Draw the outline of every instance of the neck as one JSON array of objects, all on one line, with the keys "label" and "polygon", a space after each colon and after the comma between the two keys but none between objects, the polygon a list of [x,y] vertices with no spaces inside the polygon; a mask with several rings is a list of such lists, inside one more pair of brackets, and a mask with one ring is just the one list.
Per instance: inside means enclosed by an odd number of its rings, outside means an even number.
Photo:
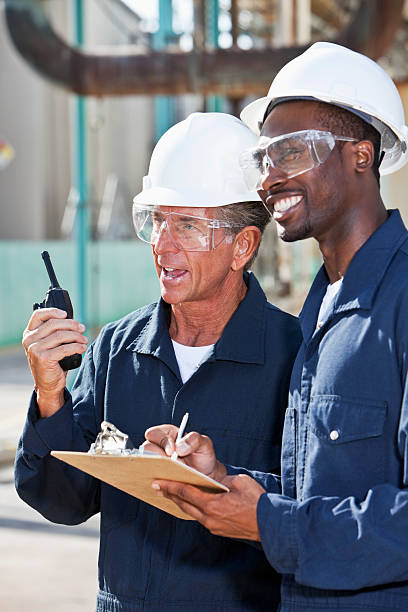
[{"label": "neck", "polygon": [[226,325],[246,294],[247,288],[241,275],[232,279],[218,291],[211,298],[195,302],[185,302],[171,305],[171,316],[169,329],[170,337],[177,342],[189,346],[203,346],[216,343],[221,336]]},{"label": "neck", "polygon": [[380,198],[374,210],[372,206],[366,209],[357,205],[343,222],[338,224],[334,232],[318,238],[319,245],[323,258],[327,274],[331,284],[344,276],[355,254],[377,229],[387,220],[388,216],[385,208]]}]

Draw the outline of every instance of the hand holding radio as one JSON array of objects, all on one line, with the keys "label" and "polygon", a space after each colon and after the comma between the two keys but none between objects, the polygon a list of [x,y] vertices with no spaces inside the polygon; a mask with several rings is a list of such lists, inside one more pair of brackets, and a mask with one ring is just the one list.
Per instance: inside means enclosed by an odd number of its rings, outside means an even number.
[{"label": "hand holding radio", "polygon": [[48,253],[44,251],[42,255],[50,277],[51,285],[43,302],[34,304],[34,310],[26,329],[23,334],[23,343],[34,380],[40,416],[51,416],[63,405],[67,371],[80,366],[82,353],[86,351],[88,339],[83,335],[85,327],[72,318],[73,314],[71,302],[67,291],[60,288],[50,261]]}]

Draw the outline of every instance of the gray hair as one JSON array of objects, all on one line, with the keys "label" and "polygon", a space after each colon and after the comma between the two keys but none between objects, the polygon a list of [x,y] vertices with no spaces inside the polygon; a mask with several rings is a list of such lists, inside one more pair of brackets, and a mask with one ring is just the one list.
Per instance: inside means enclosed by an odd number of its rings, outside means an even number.
[{"label": "gray hair", "polygon": [[[270,214],[260,201],[254,202],[244,202],[231,204],[223,206],[217,208],[216,216],[220,221],[224,221],[229,223],[233,226],[226,229],[226,233],[231,236],[235,236],[247,226],[256,226],[260,231],[262,236],[266,226],[271,219]],[[247,270],[250,268],[258,253],[259,245],[251,258],[246,264],[244,269]]]}]

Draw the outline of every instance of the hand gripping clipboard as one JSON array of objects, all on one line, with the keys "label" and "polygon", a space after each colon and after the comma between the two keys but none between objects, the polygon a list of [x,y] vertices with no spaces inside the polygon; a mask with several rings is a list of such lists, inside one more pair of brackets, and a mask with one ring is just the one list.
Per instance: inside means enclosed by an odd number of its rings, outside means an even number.
[{"label": "hand gripping clipboard", "polygon": [[[160,497],[150,486],[155,479],[171,480],[194,485],[211,492],[228,492],[228,488],[216,481],[179,461],[171,458],[152,454],[143,454],[136,450],[126,450],[123,445],[108,449],[97,448],[98,440],[100,433],[89,452],[51,451],[51,455],[64,462],[93,476],[108,484],[173,515],[178,518],[189,520],[195,520],[183,511],[172,501],[164,497]],[[127,437],[114,427],[104,422],[101,426],[108,425],[119,435]]]}]

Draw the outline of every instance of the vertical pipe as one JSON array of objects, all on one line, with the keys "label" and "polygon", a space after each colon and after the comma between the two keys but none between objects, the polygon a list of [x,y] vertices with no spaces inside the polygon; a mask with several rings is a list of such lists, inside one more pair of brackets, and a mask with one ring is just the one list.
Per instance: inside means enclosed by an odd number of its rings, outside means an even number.
[{"label": "vertical pipe", "polygon": [[214,48],[218,48],[218,43],[219,29],[218,25],[219,9],[218,0],[206,0],[206,40],[209,45]]},{"label": "vertical pipe", "polygon": [[237,0],[231,0],[231,7],[230,11],[231,17],[231,26],[232,44],[233,48],[237,48],[237,44],[239,29],[238,16],[239,10],[238,12]]},{"label": "vertical pipe", "polygon": [[[206,41],[209,46],[213,48],[218,48],[219,28],[218,24],[219,12],[219,0],[204,0],[206,4],[205,35]],[[224,102],[222,97],[214,95],[210,95],[206,97],[206,111],[211,112],[222,112],[224,108]]]},{"label": "vertical pipe", "polygon": [[275,47],[284,47],[293,45],[295,41],[294,24],[294,0],[279,0],[278,9],[278,26],[275,31],[274,44]]},{"label": "vertical pipe", "polygon": [[311,36],[311,0],[297,0],[296,9],[296,43],[300,45],[306,44],[310,42]]},{"label": "vertical pipe", "polygon": [[[163,96],[155,96],[155,141],[157,142],[167,129],[173,125],[175,121],[175,106],[174,101],[171,97]],[[173,33],[172,22],[172,16],[173,12],[172,5],[172,0],[159,0],[159,31],[153,35],[153,45],[154,49],[159,50],[165,49],[168,44],[169,39]]]},{"label": "vertical pipe", "polygon": [[[76,317],[86,325],[88,320],[87,305],[87,273],[88,212],[87,207],[87,165],[86,142],[86,110],[85,97],[76,95],[74,103],[75,131],[75,181],[78,194],[78,204],[76,218],[75,232],[77,252],[77,288],[78,304]],[[84,41],[83,0],[75,0],[74,11],[75,20],[74,21],[75,25],[74,29],[75,41],[78,46],[82,46]]]},{"label": "vertical pipe", "polygon": [[[238,0],[231,0],[231,9],[230,7],[231,23],[232,48],[237,50],[238,46],[239,26],[239,17]],[[235,98],[230,99],[230,107],[228,112],[238,117],[240,113],[242,106],[242,98],[237,98],[233,97]]]}]

